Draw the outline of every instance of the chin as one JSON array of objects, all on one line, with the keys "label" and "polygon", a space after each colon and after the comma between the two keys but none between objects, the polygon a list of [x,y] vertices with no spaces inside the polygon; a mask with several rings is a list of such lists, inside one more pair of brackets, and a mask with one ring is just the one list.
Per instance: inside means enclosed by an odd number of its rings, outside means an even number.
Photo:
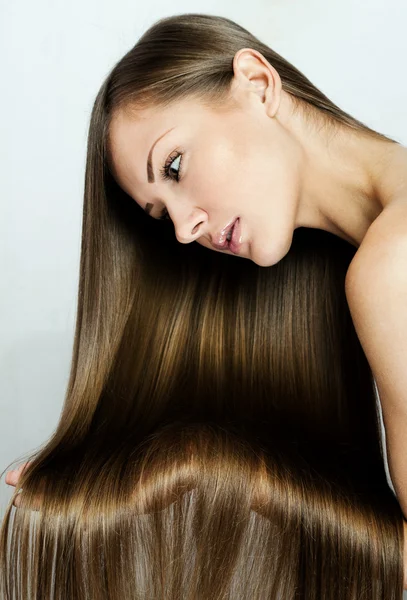
[{"label": "chin", "polygon": [[252,259],[254,263],[261,267],[269,267],[273,266],[279,261],[273,261],[270,259],[259,259],[256,258]]},{"label": "chin", "polygon": [[265,267],[270,267],[275,265],[279,262],[285,257],[289,250],[291,246],[290,244],[287,249],[283,251],[278,252],[274,252],[273,254],[268,253],[264,253],[263,256],[259,256],[253,253],[254,255],[253,261],[260,266]]},{"label": "chin", "polygon": [[275,265],[282,258],[279,254],[275,252],[271,253],[270,251],[257,251],[256,253],[256,249],[252,244],[252,249],[251,256],[252,260],[259,266],[264,267],[270,267]]}]

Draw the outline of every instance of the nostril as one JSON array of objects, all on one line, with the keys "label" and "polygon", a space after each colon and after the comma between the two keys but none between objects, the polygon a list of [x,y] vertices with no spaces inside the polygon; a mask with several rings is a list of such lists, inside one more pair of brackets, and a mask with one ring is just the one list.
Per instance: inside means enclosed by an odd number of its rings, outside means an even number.
[{"label": "nostril", "polygon": [[202,222],[199,223],[193,228],[192,233],[194,236],[195,234],[198,230]]}]

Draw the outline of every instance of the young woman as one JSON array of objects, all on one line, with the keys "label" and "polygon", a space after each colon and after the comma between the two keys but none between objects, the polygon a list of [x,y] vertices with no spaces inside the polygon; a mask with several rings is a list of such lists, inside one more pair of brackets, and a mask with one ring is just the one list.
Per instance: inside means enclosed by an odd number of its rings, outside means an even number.
[{"label": "young woman", "polygon": [[[407,577],[405,546],[407,503],[403,435],[407,428],[404,363],[407,233],[407,150],[401,144],[373,130],[340,109],[290,63],[232,20],[208,15],[188,14],[163,19],[152,26],[110,72],[96,96],[89,129],[77,321],[70,379],[58,429],[24,472],[8,473],[7,483],[18,485],[3,522],[0,537],[1,580],[7,599],[18,589],[22,597],[142,599],[271,599],[400,600]],[[389,464],[396,495],[387,482],[374,382],[382,404]]]}]

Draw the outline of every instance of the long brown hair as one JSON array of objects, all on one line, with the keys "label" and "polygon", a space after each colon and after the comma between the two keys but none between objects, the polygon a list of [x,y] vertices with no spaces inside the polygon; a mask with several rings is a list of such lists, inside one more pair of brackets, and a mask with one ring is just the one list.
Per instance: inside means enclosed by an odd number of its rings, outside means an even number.
[{"label": "long brown hair", "polygon": [[[224,17],[201,14],[182,14],[158,20],[111,70],[96,96],[90,120],[87,151],[77,315],[70,376],[59,424],[44,446],[33,453],[7,509],[0,532],[1,599],[220,600],[351,600],[400,600],[403,588],[403,514],[386,478],[373,376],[355,331],[346,300],[343,281],[356,248],[322,229],[295,229],[291,249],[279,263],[268,268],[194,244],[178,244],[171,223],[154,221],[118,186],[109,167],[109,124],[116,110],[168,105],[190,96],[216,106],[228,105],[234,54],[244,46],[260,51],[279,73],[283,86],[309,121],[352,128],[387,142],[395,142],[345,113],[315,87],[298,69],[238,24]],[[21,487],[23,491],[18,509],[12,503]]]}]

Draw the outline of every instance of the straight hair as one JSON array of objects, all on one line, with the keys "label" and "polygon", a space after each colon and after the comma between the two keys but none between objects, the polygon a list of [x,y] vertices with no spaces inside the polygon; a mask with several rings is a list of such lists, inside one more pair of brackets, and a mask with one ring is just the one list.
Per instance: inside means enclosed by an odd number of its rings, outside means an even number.
[{"label": "straight hair", "polygon": [[[31,455],[8,506],[0,530],[0,593],[3,600],[64,600],[68,598],[99,600],[266,600],[400,600],[403,592],[403,515],[386,477],[373,375],[354,329],[345,294],[345,277],[356,248],[326,230],[296,228],[289,253],[271,268],[191,244],[178,244],[172,224],[151,219],[117,184],[111,168],[108,130],[115,111],[165,107],[189,97],[220,109],[229,107],[234,55],[243,46],[258,50],[278,70],[283,87],[311,126],[354,130],[385,142],[399,143],[367,126],[338,107],[293,65],[244,28],[226,17],[192,13],[166,17],[153,24],[109,72],[98,92],[92,108],[88,132],[77,313],[69,380],[58,424],[49,439]],[[19,507],[12,504],[21,489]]]}]

